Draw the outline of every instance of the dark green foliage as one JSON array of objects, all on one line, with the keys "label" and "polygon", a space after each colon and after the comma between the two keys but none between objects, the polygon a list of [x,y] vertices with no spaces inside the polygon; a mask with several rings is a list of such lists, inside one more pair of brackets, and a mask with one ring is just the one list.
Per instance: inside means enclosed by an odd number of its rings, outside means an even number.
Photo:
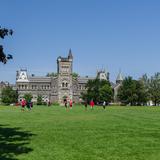
[{"label": "dark green foliage", "polygon": [[17,103],[18,99],[18,95],[17,91],[12,89],[12,87],[8,86],[2,89],[1,97],[1,100],[3,103],[8,105],[12,103]]},{"label": "dark green foliage", "polygon": [[56,77],[57,75],[57,73],[51,72],[52,73],[47,73],[46,77]]},{"label": "dark green foliage", "polygon": [[155,75],[151,77],[150,81],[149,82],[149,92],[151,100],[153,101],[155,106],[160,103],[160,73],[155,73]]},{"label": "dark green foliage", "polygon": [[118,93],[118,97],[121,102],[126,105],[130,103],[132,106],[134,102],[137,97],[136,94],[136,86],[135,81],[131,78],[133,77],[127,77],[127,79],[126,77],[122,83],[122,86],[119,88]]},{"label": "dark green foliage", "polygon": [[72,75],[72,77],[76,79],[78,77],[78,73],[73,72]]},{"label": "dark green foliage", "polygon": [[121,102],[126,105],[130,104],[131,106],[134,105],[143,105],[147,103],[148,99],[148,91],[146,89],[144,84],[142,80],[136,81],[138,80],[133,80],[132,77],[126,77],[122,83],[122,86],[119,88],[118,93],[118,97]]},{"label": "dark green foliage", "polygon": [[[13,58],[12,55],[8,54],[8,55],[5,54],[3,50],[3,46],[1,45],[0,45],[0,62],[4,63],[5,64],[6,64],[8,60]],[[7,28],[1,28],[0,26],[0,38],[3,39],[6,37],[4,36],[12,35],[13,34],[13,30],[5,29]]]},{"label": "dark green foliage", "polygon": [[37,105],[42,105],[43,104],[42,97],[41,95],[38,95],[37,100]]},{"label": "dark green foliage", "polygon": [[24,97],[27,102],[31,102],[31,101],[33,97],[31,93],[26,93],[24,96]]},{"label": "dark green foliage", "polygon": [[105,80],[93,79],[95,80],[89,80],[86,85],[87,89],[86,93],[82,93],[82,98],[83,100],[88,102],[88,103],[93,99],[95,103],[97,103],[105,101],[109,103],[110,102],[113,100],[113,92],[111,86],[109,82]]},{"label": "dark green foliage", "polygon": [[137,96],[136,103],[138,106],[145,105],[146,105],[146,104],[149,99],[149,94],[148,90],[142,80],[138,80],[137,82],[136,80],[136,94]]},{"label": "dark green foliage", "polygon": [[66,97],[64,94],[63,99],[67,99],[67,95]]}]

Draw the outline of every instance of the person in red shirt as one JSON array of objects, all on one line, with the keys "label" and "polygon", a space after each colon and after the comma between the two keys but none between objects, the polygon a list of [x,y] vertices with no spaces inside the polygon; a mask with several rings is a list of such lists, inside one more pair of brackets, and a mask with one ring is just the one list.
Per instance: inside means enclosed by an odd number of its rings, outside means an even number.
[{"label": "person in red shirt", "polygon": [[24,111],[24,109],[26,105],[26,101],[27,100],[23,99],[21,101],[22,110]]},{"label": "person in red shirt", "polygon": [[93,109],[94,105],[94,101],[92,99],[90,102],[91,109]]},{"label": "person in red shirt", "polygon": [[71,99],[70,99],[69,103],[70,107],[70,109],[72,109],[72,105],[73,103]]}]

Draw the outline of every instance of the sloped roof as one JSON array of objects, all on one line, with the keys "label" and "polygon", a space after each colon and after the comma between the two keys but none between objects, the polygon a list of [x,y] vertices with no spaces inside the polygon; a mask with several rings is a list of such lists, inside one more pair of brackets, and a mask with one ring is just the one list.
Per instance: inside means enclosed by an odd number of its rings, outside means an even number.
[{"label": "sloped roof", "polygon": [[46,77],[42,76],[44,77],[40,76],[31,77],[33,76],[31,76],[27,79],[29,79],[29,82],[51,82],[51,77]]},{"label": "sloped roof", "polygon": [[123,77],[120,71],[117,77],[116,81],[123,81]]},{"label": "sloped roof", "polygon": [[91,77],[85,76],[87,77],[78,77],[77,79],[79,84],[80,83],[87,83],[89,79],[90,80],[96,79],[94,78],[96,77]]}]

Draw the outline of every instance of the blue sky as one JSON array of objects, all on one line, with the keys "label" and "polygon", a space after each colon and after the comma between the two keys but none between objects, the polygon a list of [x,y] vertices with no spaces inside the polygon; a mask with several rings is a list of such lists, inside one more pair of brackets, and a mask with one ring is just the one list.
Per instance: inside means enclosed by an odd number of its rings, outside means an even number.
[{"label": "blue sky", "polygon": [[73,70],[83,76],[87,75],[91,76],[95,76],[98,69],[104,68],[110,72],[110,79],[114,81],[120,69],[125,77],[126,76],[130,75],[137,79],[144,73],[151,75],[159,71],[160,65],[160,0],[0,0],[1,5],[0,16],[0,25],[14,30],[13,36],[5,38],[5,40],[0,40],[0,43],[4,45],[5,51],[6,53],[13,54],[14,59],[8,62],[6,65],[0,64],[0,81],[3,80],[15,83],[16,70],[23,68],[27,68],[29,74],[42,75],[46,75],[47,72],[57,72],[57,67],[56,60],[58,56],[67,56],[70,48],[72,49],[74,60]]}]

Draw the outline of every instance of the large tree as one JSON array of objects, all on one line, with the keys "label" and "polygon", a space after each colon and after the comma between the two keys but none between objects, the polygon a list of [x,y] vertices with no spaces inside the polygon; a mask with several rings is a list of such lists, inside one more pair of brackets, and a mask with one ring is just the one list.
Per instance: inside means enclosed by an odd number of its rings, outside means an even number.
[{"label": "large tree", "polygon": [[151,100],[153,101],[155,106],[160,103],[160,73],[155,73],[155,75],[150,78],[149,85],[149,92]]},{"label": "large tree", "polygon": [[137,82],[136,80],[136,93],[137,97],[136,101],[137,105],[146,105],[148,100],[149,100],[149,94],[148,89],[145,84],[142,80],[138,80]]},{"label": "large tree", "polygon": [[86,93],[82,93],[82,96],[83,100],[88,102],[88,103],[93,99],[95,103],[99,103],[105,101],[108,103],[112,101],[110,100],[113,100],[113,91],[110,84],[107,80],[103,80],[96,79],[92,80],[89,80],[86,85],[87,90]]},{"label": "large tree", "polygon": [[26,93],[25,92],[24,97],[27,102],[31,102],[31,101],[33,97],[31,93]]},{"label": "large tree", "polygon": [[128,76],[130,77],[126,77],[122,83],[122,86],[119,88],[118,93],[118,97],[121,102],[126,105],[130,104],[131,106],[134,105],[143,105],[147,103],[148,99],[148,91],[146,89],[144,84],[142,80],[133,80],[132,77]]},{"label": "large tree", "polygon": [[128,104],[135,105],[135,99],[137,98],[136,91],[136,84],[134,80],[133,81],[132,77],[128,76],[130,77],[127,77],[123,80],[122,85],[119,89],[118,92],[118,97],[121,102],[126,105]]},{"label": "large tree", "polygon": [[42,95],[38,95],[37,100],[37,105],[42,105],[43,102]]},{"label": "large tree", "polygon": [[[6,64],[8,60],[13,58],[11,54],[5,54],[4,52],[3,45],[0,45],[0,62],[4,63],[5,64]],[[13,34],[13,30],[9,29],[3,28],[0,27],[0,38],[3,39],[6,37],[4,36],[12,35]]]},{"label": "large tree", "polygon": [[8,86],[4,88],[3,87],[1,94],[1,100],[3,103],[8,105],[9,104],[13,103],[17,103],[18,99],[18,92],[17,91],[12,89],[12,87]]}]

